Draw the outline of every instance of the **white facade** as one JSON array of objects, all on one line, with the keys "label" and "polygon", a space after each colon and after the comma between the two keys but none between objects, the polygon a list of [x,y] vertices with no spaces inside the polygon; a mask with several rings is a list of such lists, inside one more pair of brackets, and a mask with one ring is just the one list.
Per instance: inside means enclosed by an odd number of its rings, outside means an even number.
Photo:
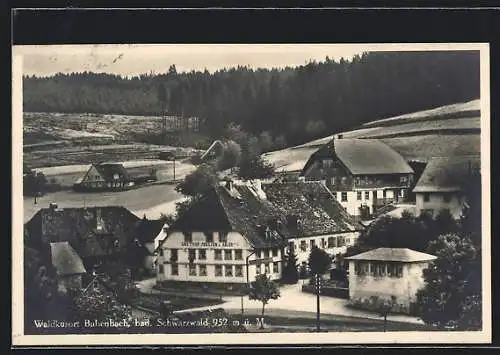
[{"label": "white facade", "polygon": [[428,267],[428,262],[414,262],[410,263],[402,262],[362,261],[352,259],[349,263],[349,295],[350,303],[357,306],[369,309],[377,309],[385,301],[391,301],[392,297],[395,297],[395,304],[393,307],[393,312],[410,313],[417,302],[416,295],[417,291],[426,285],[423,276],[423,270]]},{"label": "white facade", "polygon": [[330,255],[334,256],[338,254],[345,254],[348,247],[356,244],[359,232],[348,232],[324,235],[316,236],[292,238],[288,242],[288,251],[292,248],[297,258],[297,263],[300,265],[308,262],[308,258],[313,246],[314,245],[322,249]]},{"label": "white facade", "polygon": [[248,281],[253,282],[258,273],[267,273],[270,278],[274,280],[281,278],[282,267],[281,263],[282,255],[280,248],[271,248],[254,251],[247,239],[237,232],[222,233],[214,232],[209,236],[204,232],[194,232],[187,234],[180,232],[171,232],[160,246],[157,265],[157,281],[184,281],[206,283],[228,283],[243,284],[247,283],[247,257],[248,259]]},{"label": "white facade", "polygon": [[459,192],[448,192],[444,193],[434,192],[420,192],[416,194],[416,210],[419,215],[423,212],[428,212],[431,216],[435,216],[443,209],[448,209],[453,217],[456,219],[460,218],[464,201],[464,199]]},{"label": "white facade", "polygon": [[[376,199],[381,199],[385,198],[391,200],[396,198],[394,188],[380,189],[358,189],[347,191],[331,191],[337,200],[348,213],[354,216],[360,216],[360,206],[366,205],[369,209],[371,215],[374,211],[373,207]],[[404,197],[401,194],[407,193],[405,189],[400,189],[400,197]]]}]

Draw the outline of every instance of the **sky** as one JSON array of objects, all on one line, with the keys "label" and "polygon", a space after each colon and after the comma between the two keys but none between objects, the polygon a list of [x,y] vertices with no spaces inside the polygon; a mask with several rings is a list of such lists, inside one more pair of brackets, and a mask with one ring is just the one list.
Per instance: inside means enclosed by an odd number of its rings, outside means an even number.
[{"label": "sky", "polygon": [[20,46],[14,48],[14,53],[23,54],[23,71],[25,75],[49,76],[59,72],[65,73],[89,71],[110,73],[126,76],[135,75],[153,72],[157,74],[167,72],[170,65],[175,64],[178,72],[196,70],[202,71],[206,69],[211,72],[224,68],[235,67],[239,65],[255,68],[267,68],[306,65],[310,60],[323,61],[328,55],[331,59],[338,60],[342,59],[349,60],[356,54],[361,54],[364,50],[358,46],[348,45],[297,44],[287,45],[276,44],[270,45],[239,45],[231,44],[229,45],[64,45]]}]

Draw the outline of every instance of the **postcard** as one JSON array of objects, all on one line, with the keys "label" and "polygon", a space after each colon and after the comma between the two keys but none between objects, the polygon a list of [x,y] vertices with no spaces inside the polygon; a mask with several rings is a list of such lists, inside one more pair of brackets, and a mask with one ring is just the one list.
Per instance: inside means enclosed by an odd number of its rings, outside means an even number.
[{"label": "postcard", "polygon": [[146,44],[34,45],[13,46],[13,135],[12,334],[13,345],[147,345],[326,344],[491,343],[491,296],[489,47],[487,43],[389,44]]}]

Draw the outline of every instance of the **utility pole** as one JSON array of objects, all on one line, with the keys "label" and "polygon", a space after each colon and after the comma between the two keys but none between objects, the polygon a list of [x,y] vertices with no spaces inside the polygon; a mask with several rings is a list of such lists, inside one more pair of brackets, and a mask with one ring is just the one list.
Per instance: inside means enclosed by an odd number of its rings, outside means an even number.
[{"label": "utility pole", "polygon": [[320,332],[320,275],[318,274],[316,274],[316,285],[317,305],[316,324],[316,331],[319,332]]},{"label": "utility pole", "polygon": [[174,154],[173,161],[173,179],[175,183],[176,177],[176,158]]}]

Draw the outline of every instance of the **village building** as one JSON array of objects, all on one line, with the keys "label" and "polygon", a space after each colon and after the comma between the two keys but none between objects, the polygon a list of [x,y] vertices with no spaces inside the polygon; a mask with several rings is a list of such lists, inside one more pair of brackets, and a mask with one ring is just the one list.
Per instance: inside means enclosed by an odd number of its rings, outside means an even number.
[{"label": "village building", "polygon": [[463,193],[464,186],[471,175],[480,171],[480,155],[468,156],[436,157],[431,158],[426,167],[421,177],[417,182],[413,191],[415,193],[417,214],[426,213],[432,216],[436,216],[441,210],[448,210],[454,218],[459,219],[462,213],[465,201],[465,197]]},{"label": "village building", "polygon": [[67,241],[63,242],[50,242],[51,263],[56,272],[58,288],[67,290],[69,289],[78,290],[82,288],[82,275],[86,274],[86,270],[84,266],[83,262],[78,254]]},{"label": "village building", "polygon": [[378,311],[385,302],[392,302],[392,312],[414,314],[416,310],[416,294],[425,284],[423,277],[423,272],[436,257],[432,255],[405,248],[379,248],[346,258],[349,263],[349,301],[352,306]]},{"label": "village building", "polygon": [[215,140],[205,152],[201,155],[200,160],[203,162],[205,162],[213,160],[221,156],[223,152],[224,148],[224,144],[219,140]]},{"label": "village building", "polygon": [[[308,251],[314,245],[322,246],[333,254],[345,251],[345,246],[354,244],[358,234],[355,223],[343,210],[328,190],[319,182],[301,182],[278,184],[263,184],[258,180],[247,182],[236,182],[229,180],[213,189],[172,224],[168,230],[167,236],[159,246],[157,278],[158,282],[178,281],[202,284],[224,284],[229,287],[242,286],[254,280],[256,275],[264,273],[274,280],[281,279],[283,265],[289,248],[293,248],[301,261],[307,260]],[[300,248],[305,242],[306,248]]]},{"label": "village building", "polygon": [[335,194],[337,199],[350,215],[359,216],[363,219],[368,217],[388,204],[406,202],[413,180],[413,170],[400,154],[379,140],[371,139],[347,139],[340,135],[312,154],[302,170],[301,177],[307,181],[323,181],[330,190]]},{"label": "village building", "polygon": [[139,247],[138,253],[138,257],[142,257],[144,270],[147,274],[156,275],[156,259],[157,257],[156,250],[159,244],[157,240],[158,236],[162,233],[165,228],[165,223],[160,220],[148,220],[145,215],[141,220],[136,223],[136,230],[134,239],[134,243]]},{"label": "village building", "polygon": [[135,184],[133,180],[122,164],[114,163],[99,163],[95,164],[92,164],[83,177],[74,184],[73,188],[77,191],[81,191],[92,190],[96,191],[111,190],[123,190],[131,187]]},{"label": "village building", "polygon": [[52,203],[49,208],[41,208],[26,224],[25,245],[47,255],[50,251],[50,243],[67,242],[76,252],[83,262],[85,269],[89,272],[99,269],[100,265],[109,261],[119,261],[124,259],[127,253],[132,254],[131,244],[136,235],[136,224],[140,219],[124,207],[114,206],[71,208],[60,208]]}]

